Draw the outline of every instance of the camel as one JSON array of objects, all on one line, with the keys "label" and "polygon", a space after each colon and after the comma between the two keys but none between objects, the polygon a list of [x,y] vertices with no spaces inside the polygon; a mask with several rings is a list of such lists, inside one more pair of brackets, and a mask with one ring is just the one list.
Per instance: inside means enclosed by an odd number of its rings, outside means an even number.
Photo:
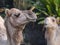
[{"label": "camel", "polygon": [[0,45],[9,45],[8,42],[9,44],[7,36],[6,28],[4,24],[4,20],[0,15]]},{"label": "camel", "polygon": [[53,17],[47,17],[44,21],[44,28],[46,29],[45,34],[45,38],[47,41],[47,45],[60,45],[60,27],[57,23],[56,19]]},{"label": "camel", "polygon": [[5,20],[5,25],[7,30],[8,36],[9,42],[10,40],[10,45],[21,45],[21,42],[23,42],[23,33],[22,35],[23,30],[25,27],[27,23],[32,22],[36,22],[37,17],[35,13],[30,10],[21,10],[14,8],[10,9],[6,9],[5,12],[6,15]]}]

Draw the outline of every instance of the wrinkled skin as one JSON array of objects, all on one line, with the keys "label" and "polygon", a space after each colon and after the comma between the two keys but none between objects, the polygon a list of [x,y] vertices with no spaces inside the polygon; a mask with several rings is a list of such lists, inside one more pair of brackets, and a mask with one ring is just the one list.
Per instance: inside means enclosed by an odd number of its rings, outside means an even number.
[{"label": "wrinkled skin", "polygon": [[60,45],[60,30],[56,20],[54,17],[47,17],[44,21],[44,28],[46,28],[45,34],[45,38],[47,41],[47,45]]},{"label": "wrinkled skin", "polygon": [[10,45],[20,45],[23,40],[23,33],[22,35],[23,29],[24,29],[26,24],[30,22],[35,22],[37,18],[36,14],[33,12],[29,10],[22,10],[24,11],[14,8],[10,9],[11,10],[7,9],[5,12],[6,14],[5,21],[5,25],[7,29],[8,36],[10,40],[8,41],[10,41]]}]

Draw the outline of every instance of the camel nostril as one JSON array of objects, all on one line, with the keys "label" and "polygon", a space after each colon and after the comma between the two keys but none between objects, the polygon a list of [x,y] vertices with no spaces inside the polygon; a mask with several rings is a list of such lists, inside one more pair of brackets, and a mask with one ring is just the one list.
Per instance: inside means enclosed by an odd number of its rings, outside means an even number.
[{"label": "camel nostril", "polygon": [[47,25],[47,23],[43,24],[46,25]]}]

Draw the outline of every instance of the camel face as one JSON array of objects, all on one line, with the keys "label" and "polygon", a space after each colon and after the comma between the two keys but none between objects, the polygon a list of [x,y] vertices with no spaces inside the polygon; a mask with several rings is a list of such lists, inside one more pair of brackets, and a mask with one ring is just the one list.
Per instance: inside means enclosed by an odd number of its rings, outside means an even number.
[{"label": "camel face", "polygon": [[53,17],[47,17],[44,21],[44,25],[46,28],[48,27],[52,28],[50,27],[55,27],[57,24],[56,19]]},{"label": "camel face", "polygon": [[14,8],[13,8],[9,10],[6,10],[5,12],[7,16],[8,17],[9,17],[10,22],[15,25],[19,25],[28,23],[29,22],[35,22],[37,18],[37,16],[35,15],[36,14],[31,11],[25,10],[27,11],[22,11],[18,9]]},{"label": "camel face", "polygon": [[33,12],[29,10],[26,10],[22,12],[25,14],[25,15],[27,19],[28,20],[32,22],[35,22],[37,18],[36,14]]},{"label": "camel face", "polygon": [[[36,14],[29,10],[23,10],[23,11],[22,10],[16,9],[17,8],[7,9],[5,10],[5,13],[6,13],[6,17],[5,17],[5,25],[7,29],[7,31],[9,35],[8,36],[10,36],[8,38],[10,38],[11,40],[8,41],[11,43],[10,45],[20,45],[23,40],[23,34],[22,34],[23,30],[25,28],[25,25],[30,22],[35,22],[37,18],[37,16],[35,15]],[[11,37],[11,38],[10,37]]]}]

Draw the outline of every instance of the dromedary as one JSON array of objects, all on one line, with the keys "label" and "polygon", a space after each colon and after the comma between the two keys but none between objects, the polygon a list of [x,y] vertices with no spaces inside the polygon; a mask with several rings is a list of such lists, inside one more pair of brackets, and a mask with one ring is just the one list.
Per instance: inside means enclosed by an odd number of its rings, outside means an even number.
[{"label": "dromedary", "polygon": [[4,24],[4,20],[0,15],[0,45],[9,45],[8,42],[7,34],[5,25]]},{"label": "dromedary", "polygon": [[47,45],[60,45],[60,30],[56,20],[54,17],[47,17],[44,21],[44,26],[46,30],[45,34],[45,38],[47,41]]},{"label": "dromedary", "polygon": [[22,10],[24,11],[14,8],[10,9],[6,9],[5,13],[6,13],[5,23],[7,30],[8,36],[11,43],[10,45],[20,45],[23,40],[23,33],[22,35],[23,29],[24,29],[26,24],[30,22],[35,22],[37,18],[36,14],[33,12],[29,10]]}]

